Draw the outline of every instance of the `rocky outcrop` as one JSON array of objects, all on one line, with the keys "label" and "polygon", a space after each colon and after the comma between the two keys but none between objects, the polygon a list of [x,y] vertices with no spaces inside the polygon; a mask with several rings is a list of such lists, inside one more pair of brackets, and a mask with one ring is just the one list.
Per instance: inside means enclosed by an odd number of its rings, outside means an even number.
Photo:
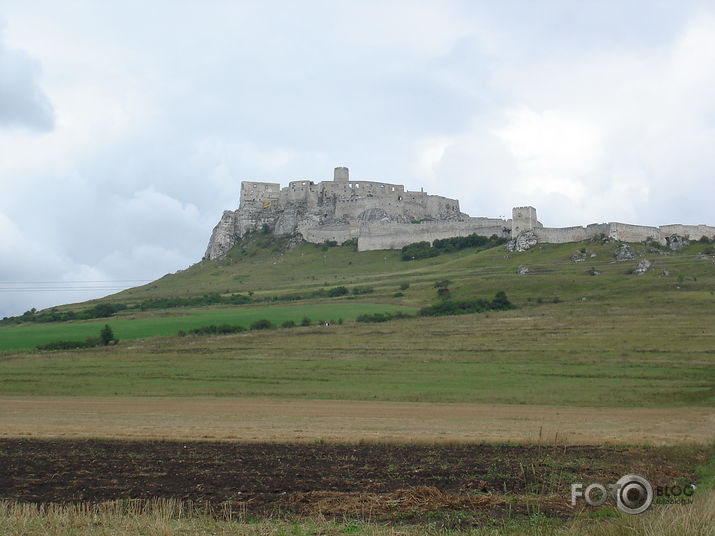
[{"label": "rocky outcrop", "polygon": [[533,231],[526,231],[521,233],[515,238],[511,240],[507,243],[507,250],[511,252],[522,252],[527,250],[534,246],[538,243],[538,239],[536,235]]},{"label": "rocky outcrop", "polygon": [[648,271],[653,265],[652,261],[645,259],[641,259],[638,264],[636,268],[631,272],[635,275],[642,275]]},{"label": "rocky outcrop", "polygon": [[224,211],[221,220],[214,228],[205,254],[203,259],[213,259],[223,257],[235,244],[238,238],[239,234],[237,227],[238,218],[235,211]]},{"label": "rocky outcrop", "polygon": [[617,261],[621,261],[632,260],[635,258],[635,254],[627,244],[620,244],[616,249],[614,255]]},{"label": "rocky outcrop", "polygon": [[669,249],[673,251],[677,251],[686,247],[690,244],[689,239],[680,235],[674,234],[666,237],[666,243]]}]

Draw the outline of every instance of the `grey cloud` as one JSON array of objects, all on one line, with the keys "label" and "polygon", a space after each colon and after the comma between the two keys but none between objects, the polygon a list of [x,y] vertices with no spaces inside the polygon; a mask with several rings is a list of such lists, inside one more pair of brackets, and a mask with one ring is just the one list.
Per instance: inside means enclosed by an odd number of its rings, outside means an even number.
[{"label": "grey cloud", "polygon": [[37,131],[48,131],[54,128],[54,112],[51,103],[39,85],[40,69],[39,63],[23,51],[9,48],[0,41],[0,126],[11,127],[22,127]]}]

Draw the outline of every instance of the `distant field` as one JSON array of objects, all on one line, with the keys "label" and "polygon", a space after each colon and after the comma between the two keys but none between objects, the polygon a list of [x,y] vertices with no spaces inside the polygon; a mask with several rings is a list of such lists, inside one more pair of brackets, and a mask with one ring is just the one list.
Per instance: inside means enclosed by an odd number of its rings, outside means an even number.
[{"label": "distant field", "polygon": [[[715,407],[715,341],[711,317],[700,313],[710,298],[692,296],[676,305],[652,304],[638,313],[621,305],[605,305],[588,301],[528,306],[513,311],[445,317],[397,320],[382,324],[347,323],[341,326],[282,329],[215,337],[172,337],[121,342],[118,346],[80,351],[6,355],[0,358],[0,395],[139,396],[230,396],[434,402],[460,402],[628,407]],[[121,323],[114,328],[123,337]],[[182,319],[156,319],[172,322]]]},{"label": "distant field", "polygon": [[120,315],[115,317],[88,321],[29,324],[20,326],[0,327],[0,350],[30,349],[42,344],[59,340],[83,340],[88,337],[97,337],[101,328],[107,323],[111,326],[117,339],[128,340],[149,337],[176,335],[179,330],[186,331],[206,325],[227,323],[247,327],[256,320],[265,318],[277,325],[290,319],[298,323],[306,316],[314,322],[321,320],[353,319],[359,315],[387,311],[392,312],[396,311],[413,312],[414,308],[361,302],[332,300],[317,304],[300,304],[277,306],[250,306],[187,308],[179,308],[156,312],[138,313],[134,315]]}]

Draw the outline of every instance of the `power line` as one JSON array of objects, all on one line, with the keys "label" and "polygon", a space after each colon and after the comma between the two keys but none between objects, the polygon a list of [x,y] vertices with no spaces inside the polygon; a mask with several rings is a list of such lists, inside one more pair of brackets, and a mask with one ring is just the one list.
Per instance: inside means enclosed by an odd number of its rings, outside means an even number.
[{"label": "power line", "polygon": [[153,281],[142,279],[126,279],[124,280],[84,280],[62,281],[0,281],[0,293],[30,293],[53,292],[84,292],[88,291],[111,292],[124,290],[139,283],[147,283]]},{"label": "power line", "polygon": [[68,288],[0,288],[0,293],[23,292],[70,292],[93,291],[119,291],[127,289],[129,287],[102,287],[78,288],[66,287]]},{"label": "power line", "polygon": [[0,281],[0,285],[11,284],[24,284],[28,285],[39,284],[73,284],[77,283],[81,284],[92,283],[114,283],[137,282],[149,282],[153,280],[135,279],[128,279],[124,280],[75,280],[53,281]]}]

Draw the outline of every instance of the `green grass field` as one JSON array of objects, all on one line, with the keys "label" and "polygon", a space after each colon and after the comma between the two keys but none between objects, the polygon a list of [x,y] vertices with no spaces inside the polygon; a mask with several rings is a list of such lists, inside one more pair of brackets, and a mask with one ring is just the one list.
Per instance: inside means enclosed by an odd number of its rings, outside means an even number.
[{"label": "green grass field", "polygon": [[[402,262],[395,251],[360,253],[341,247],[324,250],[308,244],[280,254],[263,248],[233,253],[229,259],[202,263],[149,285],[114,295],[111,300],[129,303],[152,297],[222,289],[226,292],[253,292],[257,298],[341,285],[371,285],[374,294],[267,305],[185,308],[139,313],[129,309],[108,320],[1,327],[0,394],[42,395],[265,396],[331,399],[664,407],[714,406],[715,398],[715,330],[712,321],[715,304],[715,262],[699,255],[702,244],[674,255],[634,245],[637,254],[655,261],[654,267],[641,277],[629,274],[639,260],[614,261],[615,243],[586,242],[578,244],[543,245],[523,253],[507,253],[503,246],[480,252],[466,250],[421,261]],[[397,320],[382,324],[357,324],[350,320],[363,313],[414,309],[437,301],[434,282],[447,279],[454,298],[491,298],[497,290],[504,290],[519,309],[488,314]],[[177,330],[224,323],[248,325],[253,320],[266,317],[275,323],[307,316],[314,320],[346,319],[344,326],[281,329],[218,337],[176,337]],[[114,347],[68,352],[17,354],[9,349],[27,349],[52,340],[94,337],[106,321],[123,342]],[[587,250],[587,262],[573,262],[570,257],[580,250]],[[527,275],[516,275],[520,264],[530,267]],[[410,286],[395,297],[403,282]],[[589,275],[592,267],[601,274]]]},{"label": "green grass field", "polygon": [[150,337],[176,335],[179,330],[187,331],[203,326],[225,324],[239,325],[248,328],[252,322],[265,318],[278,325],[287,320],[292,320],[298,323],[306,316],[313,322],[355,318],[357,315],[388,311],[414,312],[411,308],[393,305],[334,300],[326,303],[310,303],[297,305],[263,306],[246,305],[229,307],[177,308],[159,312],[137,312],[125,313],[112,318],[82,321],[33,324],[0,328],[0,350],[30,349],[42,344],[59,340],[83,340],[88,337],[97,337],[100,330],[105,324],[110,324],[117,338],[127,340]]}]

